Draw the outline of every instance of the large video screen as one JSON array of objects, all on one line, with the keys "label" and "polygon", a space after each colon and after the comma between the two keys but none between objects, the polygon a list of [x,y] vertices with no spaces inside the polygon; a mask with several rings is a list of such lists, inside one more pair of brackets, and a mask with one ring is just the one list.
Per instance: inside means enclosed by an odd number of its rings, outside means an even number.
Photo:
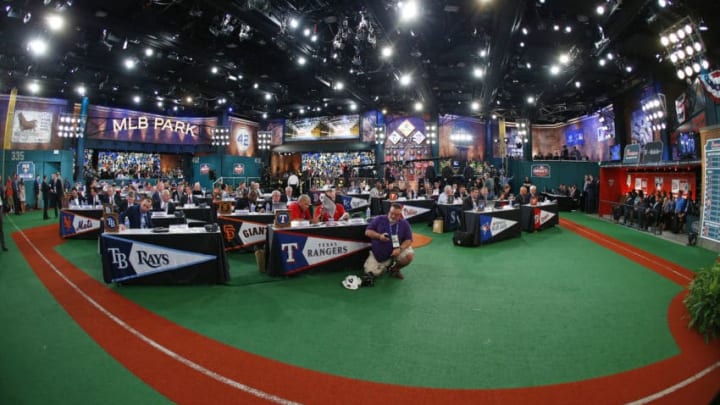
[{"label": "large video screen", "polygon": [[286,121],[285,142],[299,141],[312,141],[319,140],[323,141],[332,140],[358,140],[360,133],[360,122],[359,115],[342,115],[344,116],[322,117],[313,117],[290,120]]}]

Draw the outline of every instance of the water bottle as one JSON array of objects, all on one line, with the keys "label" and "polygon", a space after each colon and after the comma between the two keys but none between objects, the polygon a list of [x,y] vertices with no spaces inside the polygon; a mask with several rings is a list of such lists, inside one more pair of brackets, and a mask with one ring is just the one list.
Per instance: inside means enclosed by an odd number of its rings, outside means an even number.
[{"label": "water bottle", "polygon": [[266,207],[265,211],[266,213],[270,213],[271,211],[271,206],[270,202],[268,202],[266,203]]},{"label": "water bottle", "polygon": [[366,211],[365,215],[366,219],[369,219],[371,216],[371,210],[369,204],[367,208],[366,207]]},{"label": "water bottle", "polygon": [[250,208],[250,212],[255,212],[255,205],[256,204],[250,203],[249,208]]},{"label": "water bottle", "polygon": [[128,217],[126,216],[124,220],[124,224],[126,229],[130,229],[130,222]]}]

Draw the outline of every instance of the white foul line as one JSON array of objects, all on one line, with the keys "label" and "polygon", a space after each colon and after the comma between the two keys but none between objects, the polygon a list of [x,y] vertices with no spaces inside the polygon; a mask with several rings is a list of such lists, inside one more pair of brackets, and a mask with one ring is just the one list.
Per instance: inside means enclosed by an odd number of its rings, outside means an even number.
[{"label": "white foul line", "polygon": [[290,405],[299,405],[300,403],[285,399],[238,382],[208,369],[177,353],[171,350],[143,334],[112,313],[84,292],[75,284],[70,280],[52,263],[43,254],[29,239],[22,230],[21,231],[13,221],[13,225],[36,253],[40,257],[46,262],[51,269],[82,297],[102,313],[118,325],[152,347],[184,365],[209,377],[217,381],[265,400],[279,404]]},{"label": "white foul line", "polygon": [[628,403],[628,405],[639,405],[646,404],[659,399],[680,389],[693,383],[719,367],[720,367],[720,361],[708,367],[696,374],[676,384],[661,391],[651,395],[632,402]]}]

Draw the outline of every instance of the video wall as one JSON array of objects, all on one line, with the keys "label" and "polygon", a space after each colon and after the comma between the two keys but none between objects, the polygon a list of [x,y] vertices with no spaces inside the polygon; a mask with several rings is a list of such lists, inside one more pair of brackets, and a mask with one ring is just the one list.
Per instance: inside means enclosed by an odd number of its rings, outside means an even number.
[{"label": "video wall", "polygon": [[[2,143],[6,149],[23,150],[45,150],[62,149],[63,139],[57,136],[57,125],[60,113],[66,111],[68,104],[66,100],[48,99],[44,98],[17,96],[9,134],[2,130]],[[0,128],[5,129],[10,96],[0,96]]]},{"label": "video wall", "polygon": [[329,179],[337,179],[343,177],[344,170],[348,170],[348,177],[371,177],[376,160],[375,153],[371,151],[360,151],[356,152],[326,153],[302,153],[302,170],[305,176],[322,177]]},{"label": "video wall", "polygon": [[614,111],[611,105],[592,115],[583,117],[561,125],[532,125],[532,156],[534,160],[579,160],[602,161],[610,159],[611,147],[615,145]]},{"label": "video wall", "polygon": [[289,120],[285,120],[285,142],[322,140],[320,141],[339,140],[358,140],[360,132],[360,115],[343,115],[341,116],[330,116],[312,117]]},{"label": "video wall", "polygon": [[178,178],[183,176],[181,156],[169,154],[143,153],[85,149],[83,163],[86,175],[95,176],[101,179],[133,179],[164,178]]}]

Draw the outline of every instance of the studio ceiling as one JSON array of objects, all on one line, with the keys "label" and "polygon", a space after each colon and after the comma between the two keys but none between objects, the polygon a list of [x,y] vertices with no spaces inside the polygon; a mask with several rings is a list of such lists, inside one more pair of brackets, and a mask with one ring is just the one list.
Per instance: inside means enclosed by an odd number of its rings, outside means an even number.
[{"label": "studio ceiling", "polygon": [[[488,116],[494,113],[512,119],[528,117],[537,123],[557,123],[604,107],[627,90],[665,81],[679,81],[671,64],[665,60],[657,34],[687,14],[708,27],[703,36],[712,67],[717,67],[720,1],[676,1],[662,9],[656,0],[581,1],[575,0],[468,0],[441,1],[419,0],[417,19],[401,24],[397,1],[210,0],[78,1],[2,1],[3,11],[0,23],[0,92],[7,94],[13,86],[26,96],[28,82],[40,83],[39,97],[80,99],[74,88],[82,84],[91,103],[173,115],[217,115],[232,108],[231,115],[253,119],[341,114],[372,109],[415,113],[415,103],[422,103],[422,114],[449,113],[470,116]],[[61,32],[50,32],[45,24],[45,16],[52,11],[69,19]],[[44,57],[31,54],[27,48],[28,41],[41,36],[50,44]],[[390,45],[393,50],[391,57],[382,57],[382,47]],[[600,3],[608,9],[602,17],[595,12]],[[126,58],[137,62],[131,71],[125,67]],[[399,79],[407,73],[412,82],[404,86]],[[598,62],[610,53],[614,56],[602,67]],[[564,52],[570,58],[565,64],[558,61]],[[557,75],[550,74],[552,65],[559,65]],[[299,22],[293,29],[292,18]]]}]

